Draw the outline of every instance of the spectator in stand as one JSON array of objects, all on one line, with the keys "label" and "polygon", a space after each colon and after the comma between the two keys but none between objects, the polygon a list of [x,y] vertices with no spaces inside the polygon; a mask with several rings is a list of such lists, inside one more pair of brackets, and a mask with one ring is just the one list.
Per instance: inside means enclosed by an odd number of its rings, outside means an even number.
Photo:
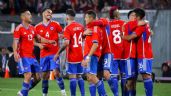
[{"label": "spectator in stand", "polygon": [[164,62],[161,67],[162,71],[162,77],[171,77],[171,67],[170,67],[168,62]]},{"label": "spectator in stand", "polygon": [[0,77],[4,77],[6,66],[7,62],[9,58],[9,55],[7,53],[7,49],[6,48],[2,48],[1,50],[0,59]]},{"label": "spectator in stand", "polygon": [[13,51],[12,47],[9,47],[8,49],[9,53],[9,57],[8,64],[10,72],[10,77],[14,77],[18,76],[17,63],[16,61],[15,63]]}]

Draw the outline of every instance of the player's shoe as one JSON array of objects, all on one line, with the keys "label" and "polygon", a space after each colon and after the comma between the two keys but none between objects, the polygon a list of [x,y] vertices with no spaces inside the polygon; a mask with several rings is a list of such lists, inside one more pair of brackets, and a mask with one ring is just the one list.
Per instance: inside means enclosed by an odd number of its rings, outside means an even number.
[{"label": "player's shoe", "polygon": [[61,96],[67,96],[66,91],[65,90],[61,90]]},{"label": "player's shoe", "polygon": [[18,91],[17,96],[22,96],[24,95],[20,92],[22,91]]}]

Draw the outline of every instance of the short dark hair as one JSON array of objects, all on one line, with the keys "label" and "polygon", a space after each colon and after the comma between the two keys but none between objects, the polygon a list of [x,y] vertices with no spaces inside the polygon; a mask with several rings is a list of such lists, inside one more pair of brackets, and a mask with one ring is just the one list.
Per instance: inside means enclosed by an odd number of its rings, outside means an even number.
[{"label": "short dark hair", "polygon": [[93,17],[93,19],[96,19],[96,14],[93,10],[89,10],[84,14],[87,14]]},{"label": "short dark hair", "polygon": [[129,19],[129,16],[135,11],[131,10],[128,12],[127,18]]},{"label": "short dark hair", "polygon": [[43,9],[42,9],[41,13],[42,13],[48,9],[52,10],[50,9],[52,8],[47,7]]},{"label": "short dark hair", "polygon": [[135,8],[133,11],[135,12],[137,17],[141,17],[139,18],[142,19],[145,17],[145,11],[143,9],[139,8]]},{"label": "short dark hair", "polygon": [[111,6],[109,13],[110,19],[114,19],[114,14],[115,16],[114,12],[119,8],[117,6],[113,6],[112,8]]},{"label": "short dark hair", "polygon": [[68,9],[67,11],[66,9],[66,14],[70,16],[75,17],[75,15],[76,15],[74,10],[70,9]]},{"label": "short dark hair", "polygon": [[21,9],[19,13],[19,15],[20,15],[26,12],[27,11],[29,11],[29,9]]}]

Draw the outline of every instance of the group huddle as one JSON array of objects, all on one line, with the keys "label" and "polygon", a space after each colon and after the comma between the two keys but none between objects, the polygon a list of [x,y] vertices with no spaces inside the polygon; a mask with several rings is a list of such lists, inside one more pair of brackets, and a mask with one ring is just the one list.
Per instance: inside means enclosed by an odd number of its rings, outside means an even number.
[{"label": "group huddle", "polygon": [[[55,74],[55,78],[61,90],[61,96],[67,96],[65,88],[64,82],[60,74],[60,54],[64,51],[66,51],[67,75],[68,73],[70,84],[70,96],[76,96],[76,87],[78,83],[80,91],[80,96],[88,96],[85,92],[84,81],[81,74],[86,74],[87,80],[89,84],[89,91],[91,96],[96,96],[96,88],[99,96],[109,96],[105,90],[103,81],[106,80],[114,96],[119,96],[118,87],[118,76],[122,77],[121,78],[121,82],[122,96],[136,96],[136,83],[137,77],[139,73],[141,74],[143,79],[146,96],[153,96],[153,84],[151,75],[152,71],[152,60],[153,58],[151,40],[152,32],[150,28],[149,23],[144,19],[145,15],[145,10],[138,8],[129,11],[128,16],[128,21],[124,21],[120,19],[120,15],[118,10],[116,7],[112,7],[109,13],[110,18],[101,18],[97,19],[96,13],[92,10],[87,11],[84,16],[85,22],[85,27],[81,24],[75,21],[74,19],[76,15],[72,9],[68,9],[66,12],[66,19],[67,25],[63,30],[60,24],[56,21],[51,20],[52,18],[52,10],[49,8],[44,9],[42,12],[43,21],[35,26],[31,26],[32,20],[31,13],[27,10],[22,10],[20,15],[21,17],[22,23],[17,26],[14,32],[13,48],[15,61],[18,62],[19,69],[19,73],[24,75],[24,80],[22,85],[22,89],[16,94],[19,96],[28,96],[28,92],[38,84],[42,79],[42,96],[48,96],[48,88],[51,86],[48,86],[49,75],[52,70]],[[33,51],[34,51],[34,46],[38,46],[40,49],[40,65],[35,58]],[[62,46],[59,46],[58,41],[60,39],[64,39]]]}]

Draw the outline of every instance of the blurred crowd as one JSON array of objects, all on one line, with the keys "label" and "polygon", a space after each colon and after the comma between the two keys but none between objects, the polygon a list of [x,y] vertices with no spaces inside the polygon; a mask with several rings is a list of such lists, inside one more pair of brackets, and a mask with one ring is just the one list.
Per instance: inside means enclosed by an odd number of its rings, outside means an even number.
[{"label": "blurred crowd", "polygon": [[139,7],[146,9],[171,9],[171,0],[0,0],[0,14],[7,14],[14,15],[18,14],[20,9],[26,8],[30,9],[30,11],[36,14],[40,13],[43,8],[50,7],[54,12],[55,13],[61,13],[65,12],[66,9],[71,8],[75,10],[76,12],[81,13],[86,11],[90,9],[96,10],[97,12],[101,12],[109,10],[111,6],[117,6],[121,9],[130,9],[134,8]]}]

